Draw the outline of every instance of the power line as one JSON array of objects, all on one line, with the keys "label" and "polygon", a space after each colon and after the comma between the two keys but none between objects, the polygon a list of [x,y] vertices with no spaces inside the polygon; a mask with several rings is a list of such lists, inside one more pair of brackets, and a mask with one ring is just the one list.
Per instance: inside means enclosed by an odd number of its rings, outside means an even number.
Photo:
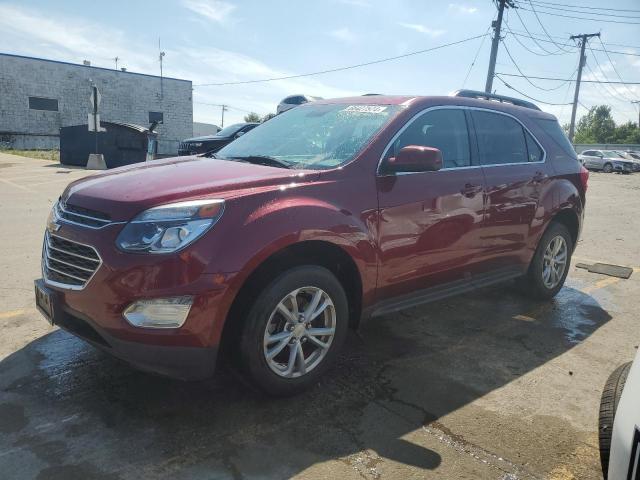
[{"label": "power line", "polygon": [[[611,46],[616,46],[635,49],[639,49],[640,51],[640,45],[632,45],[615,43],[607,42],[606,45]],[[554,39],[566,40],[567,36],[551,35]],[[517,30],[514,29],[513,31],[519,33],[524,33],[524,32]],[[543,34],[533,34],[536,35],[540,36]],[[567,45],[563,44],[563,45],[567,46],[568,44]]]},{"label": "power line", "polygon": [[[608,95],[615,99],[627,103],[629,99],[619,96],[615,90],[610,90],[609,87],[610,80],[609,80],[597,59],[593,51],[591,51],[591,55],[595,63],[603,78],[605,79],[606,83],[598,82],[602,84]],[[587,66],[589,72],[593,75],[596,80],[598,79],[596,74],[592,71],[590,67]]]},{"label": "power line", "polygon": [[561,47],[551,36],[547,30],[543,23],[539,17],[537,12],[531,0],[528,0],[532,10],[531,10],[534,14],[538,22],[542,28],[545,34],[559,50],[566,52],[570,52],[567,50]]},{"label": "power line", "polygon": [[[547,15],[574,19],[595,21],[609,23],[623,24],[636,25],[640,25],[640,22],[630,22],[614,20],[610,20],[598,18],[594,18],[582,17],[567,15],[551,12],[543,11],[541,9],[538,13]],[[533,12],[537,14],[536,10],[530,10],[523,7],[518,7],[525,11],[529,11]]]},{"label": "power line", "polygon": [[496,73],[495,76],[497,78],[508,88],[529,99],[539,103],[555,106],[569,105],[572,103],[552,103],[537,99],[528,95],[508,84],[505,80],[500,77],[501,74]]},{"label": "power line", "polygon": [[612,14],[600,12],[586,12],[578,10],[563,8],[554,6],[550,6],[542,5],[537,2],[529,2],[533,5],[537,5],[538,7],[545,8],[551,10],[562,11],[566,12],[582,14],[587,15],[593,15],[610,17],[621,18],[640,18],[640,16],[634,16],[626,14],[624,15]]},{"label": "power line", "polygon": [[477,59],[491,27],[489,27],[484,35],[477,51],[470,65],[462,85],[461,89],[465,89],[464,88],[468,79]]},{"label": "power line", "polygon": [[[600,83],[615,84],[636,85],[640,85],[640,81],[638,82],[631,82],[627,81],[623,82],[615,81],[609,81],[605,82],[598,80],[582,80],[582,83]],[[572,82],[576,81],[573,79],[568,79],[552,77],[547,77],[527,75],[528,78],[534,79],[554,81]],[[501,74],[499,75],[514,77],[525,77],[522,75],[513,74],[500,72],[495,75]]]},{"label": "power line", "polygon": [[[609,54],[606,49],[604,44],[599,37],[600,42],[607,57],[611,65],[619,80],[623,82],[623,80],[616,67],[615,68],[615,64],[610,57]],[[625,89],[626,87],[627,91],[634,95],[634,92],[625,85]],[[593,50],[592,53],[593,55]],[[634,100],[629,100],[632,101]]]},{"label": "power line", "polygon": [[[525,80],[535,88],[545,91],[551,91],[556,90],[560,88],[566,84],[572,81],[568,80],[555,87],[549,88],[541,87],[532,82],[529,77],[524,74],[511,54],[507,47],[506,42],[503,41],[503,46],[508,56],[513,64],[517,70]],[[572,76],[576,73],[574,72],[571,76]]]},{"label": "power line", "polygon": [[[519,35],[515,34],[511,28],[507,21],[505,21],[506,28],[516,41],[526,50],[536,55],[546,57],[546,56],[555,55],[564,55],[564,53],[541,53],[531,49],[523,42],[519,39]],[[528,38],[532,38],[534,37],[530,37]]]},{"label": "power line", "polygon": [[[543,50],[543,51],[549,55],[558,55],[563,53],[558,53],[562,50],[555,51],[557,52],[552,52],[548,50],[538,43],[538,41],[542,41],[543,40],[536,39],[531,33],[527,27],[525,22],[522,19],[518,11],[518,9],[515,9],[515,12],[520,22],[528,34],[529,38],[531,38],[537,46]],[[552,39],[550,43],[554,43]]]},{"label": "power line", "polygon": [[[533,38],[532,34],[526,35],[523,33],[516,30],[512,30],[512,34],[518,36],[528,38],[542,42],[548,43],[552,43],[551,41],[534,37]],[[608,52],[610,53],[631,56],[636,56],[640,57],[640,53],[634,53],[617,51],[609,49]],[[574,47],[573,45],[569,44],[561,44],[564,46]],[[604,51],[601,49],[593,48],[594,51]],[[629,47],[627,48],[639,48],[637,47]]]},{"label": "power line", "polygon": [[306,77],[330,73],[363,67],[395,60],[425,53],[460,44],[480,38],[486,35],[484,32],[483,34],[444,44],[433,47],[396,56],[384,58],[357,64],[308,73],[269,78],[253,80],[230,82],[211,83],[205,84],[193,85],[194,87],[234,85],[258,83]]},{"label": "power line", "polygon": [[567,4],[553,3],[541,0],[535,0],[535,4],[545,4],[555,6],[570,7],[583,9],[596,10],[600,10],[621,12],[625,12],[640,13],[640,10],[628,9],[620,9],[600,7],[593,7],[578,5],[571,5]]}]

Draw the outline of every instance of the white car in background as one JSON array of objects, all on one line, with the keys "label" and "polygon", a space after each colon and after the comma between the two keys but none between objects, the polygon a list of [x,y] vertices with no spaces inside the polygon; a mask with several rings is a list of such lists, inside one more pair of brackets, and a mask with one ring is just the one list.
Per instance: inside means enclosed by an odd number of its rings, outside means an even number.
[{"label": "white car in background", "polygon": [[312,102],[318,100],[322,100],[322,97],[311,96],[307,95],[300,94],[296,95],[291,95],[286,97],[278,104],[277,109],[277,114],[282,113],[304,103]]},{"label": "white car in background", "polygon": [[578,158],[585,168],[589,170],[600,170],[606,173],[616,172],[627,173],[633,172],[633,162],[624,158],[613,150],[587,150],[579,154]]},{"label": "white car in background", "polygon": [[619,367],[611,374],[605,386],[601,399],[599,425],[599,440],[601,460],[604,478],[611,480],[640,480],[640,351],[634,362],[630,362]]}]

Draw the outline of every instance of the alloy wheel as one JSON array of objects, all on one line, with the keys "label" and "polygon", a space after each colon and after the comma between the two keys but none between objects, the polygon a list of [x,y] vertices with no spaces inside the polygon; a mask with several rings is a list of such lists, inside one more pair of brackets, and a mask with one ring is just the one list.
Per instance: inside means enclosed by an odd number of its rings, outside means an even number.
[{"label": "alloy wheel", "polygon": [[568,254],[567,244],[563,236],[559,235],[551,240],[547,246],[544,253],[543,260],[542,278],[544,286],[549,289],[555,288],[562,279],[567,266]]},{"label": "alloy wheel", "polygon": [[287,294],[277,305],[271,313],[265,329],[263,340],[263,349],[264,357],[270,369],[279,376],[287,378],[296,378],[304,375],[318,366],[326,356],[334,338],[336,330],[336,312],[334,304],[330,296],[320,288],[309,286],[297,289]]}]

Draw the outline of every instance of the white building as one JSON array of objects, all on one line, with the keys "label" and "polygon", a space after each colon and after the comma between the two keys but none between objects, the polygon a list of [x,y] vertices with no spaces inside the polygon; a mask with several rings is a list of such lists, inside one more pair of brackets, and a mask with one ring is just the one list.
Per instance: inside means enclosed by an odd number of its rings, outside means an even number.
[{"label": "white building", "polygon": [[191,81],[69,63],[0,53],[0,143],[19,149],[59,149],[59,129],[64,126],[86,124],[90,106],[91,85],[96,85],[100,91],[102,99],[99,109],[101,120],[149,126],[152,121],[159,120],[163,122],[158,129],[158,154],[176,154],[179,141],[192,136],[193,124],[192,85]]}]

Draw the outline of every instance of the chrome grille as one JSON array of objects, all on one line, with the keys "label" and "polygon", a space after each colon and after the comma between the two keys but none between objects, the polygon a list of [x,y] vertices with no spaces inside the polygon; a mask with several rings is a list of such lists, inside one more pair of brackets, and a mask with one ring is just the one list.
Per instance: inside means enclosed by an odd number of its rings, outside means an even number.
[{"label": "chrome grille", "polygon": [[96,250],[92,247],[75,242],[53,235],[48,230],[45,234],[43,250],[43,259],[42,264],[44,277],[50,283],[57,284],[61,286],[76,289],[80,289],[84,287],[101,264],[101,260]]},{"label": "chrome grille", "polygon": [[68,222],[85,226],[92,228],[101,228],[111,223],[109,216],[101,212],[65,204],[61,201],[58,201],[55,206],[55,212],[58,218]]}]

